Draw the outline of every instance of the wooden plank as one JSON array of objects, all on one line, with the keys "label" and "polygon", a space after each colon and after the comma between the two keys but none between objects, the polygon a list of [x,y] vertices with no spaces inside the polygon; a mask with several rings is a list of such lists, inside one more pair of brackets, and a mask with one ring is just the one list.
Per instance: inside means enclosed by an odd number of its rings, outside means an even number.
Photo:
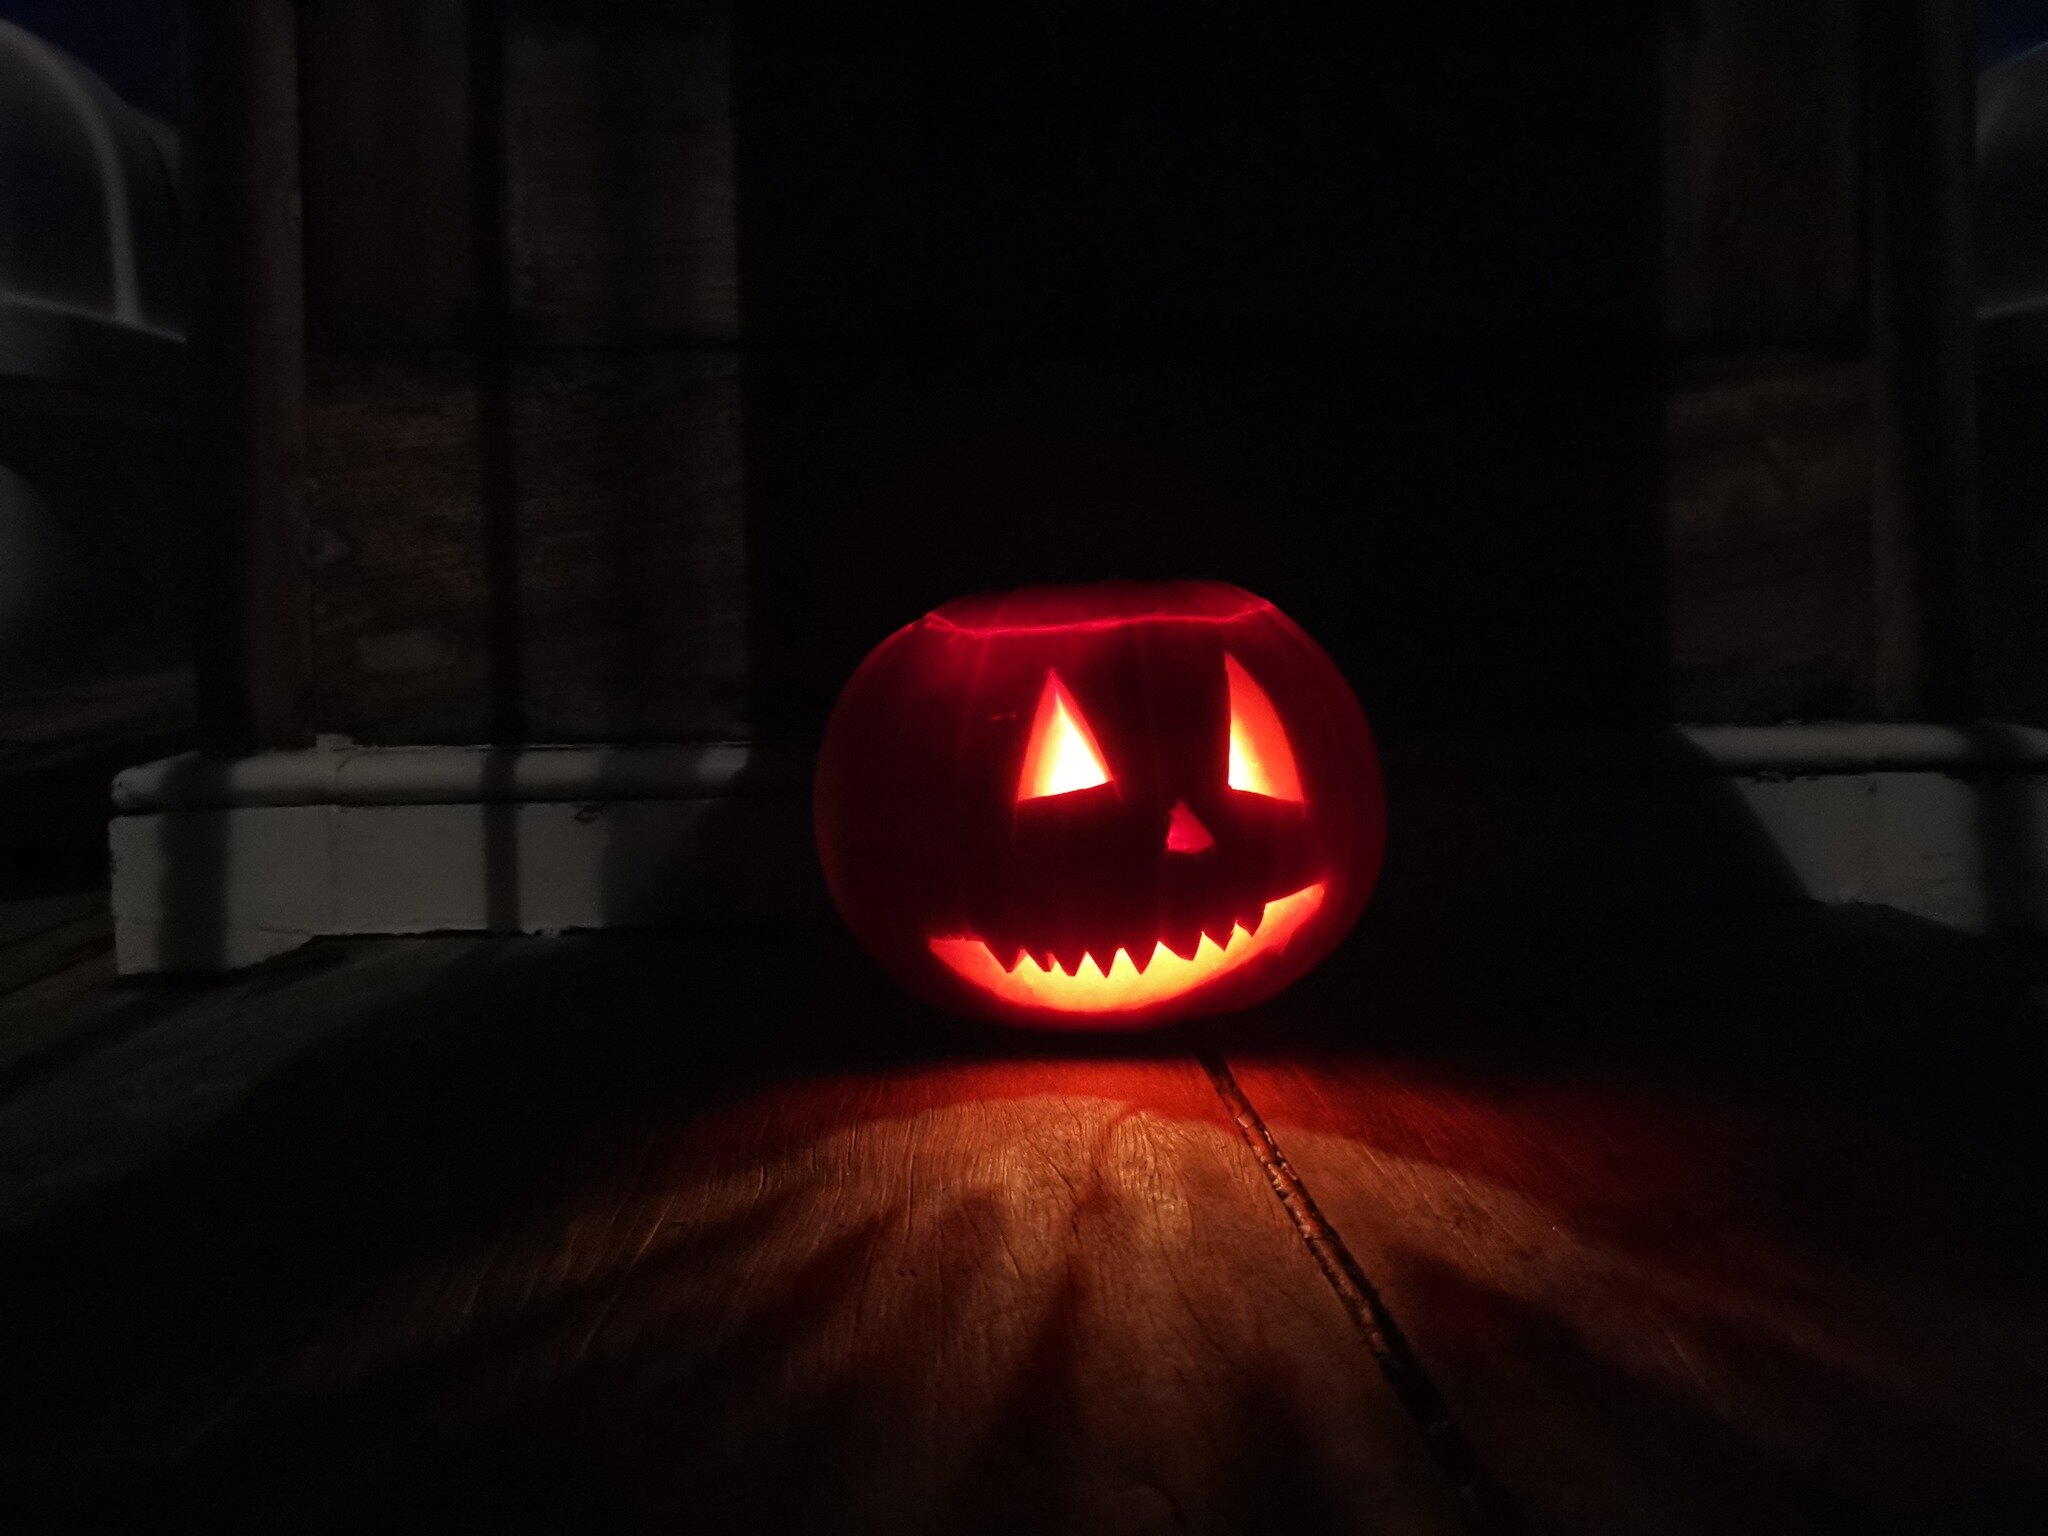
[{"label": "wooden plank", "polygon": [[558,345],[629,343],[732,344],[738,335],[729,25],[725,0],[623,0],[596,7],[573,0],[522,0],[512,8],[506,35],[507,207],[513,325],[524,339]]},{"label": "wooden plank", "polygon": [[[0,942],[0,997],[75,965],[80,960],[107,950],[112,943],[112,926],[104,894],[95,892],[84,903],[85,910],[71,917]],[[6,909],[16,903],[0,904],[0,919],[4,919]]]},{"label": "wooden plank", "polygon": [[[531,357],[510,370],[510,487],[523,710],[530,738],[544,740],[702,739],[741,732],[746,635],[737,376],[733,359],[716,354],[590,354]],[[454,742],[491,740],[491,565],[485,546],[478,376],[464,355],[324,358],[315,376],[310,501],[315,571],[315,716],[320,727],[368,742]]]},{"label": "wooden plank", "polygon": [[[438,348],[473,343],[500,320],[478,282],[479,176],[500,176],[504,223],[494,232],[509,257],[509,321],[524,340],[551,345],[732,342],[737,332],[728,20],[721,0],[627,0],[594,7],[555,0],[517,0],[490,34],[474,34],[476,7],[452,0],[396,8],[357,0],[309,0],[303,30],[309,326],[315,345],[331,348]],[[500,74],[479,93],[474,71],[488,64]]]},{"label": "wooden plank", "polygon": [[1661,925],[1615,917],[1572,930],[1533,918],[1520,932],[1435,940],[1388,930],[1293,1004],[1322,1034],[1232,1052],[1237,1079],[1325,1216],[1349,1246],[1495,1480],[1542,1530],[1623,1532],[2030,1531],[2048,1487],[2048,1310],[2039,1222],[2048,1158],[2033,1085],[2041,1064],[2041,1003],[1978,942],[1874,910],[1725,920],[1689,913]]},{"label": "wooden plank", "polygon": [[0,700],[0,773],[13,778],[44,771],[114,745],[139,750],[190,729],[193,709],[193,677],[188,667],[158,672],[132,673],[83,681],[57,689],[11,693]]},{"label": "wooden plank", "polygon": [[84,891],[32,896],[0,897],[0,952],[105,909],[107,901],[104,891]]},{"label": "wooden plank", "polygon": [[1976,274],[1973,257],[1976,58],[1975,8],[1965,0],[1904,0],[1871,12],[1868,48],[1871,174],[1873,352],[1877,367],[1877,446],[1873,523],[1875,634],[1879,709],[1891,718],[1971,718],[1978,713],[1976,514]]},{"label": "wooden plank", "polygon": [[904,1008],[845,942],[786,934],[377,946],[373,972],[331,970],[189,1006],[0,1108],[10,1304],[0,1315],[3,1487],[24,1522],[199,1519],[236,1529],[1456,1530],[1445,1488],[1198,1067],[1176,1053],[1038,1052],[1029,1041],[977,1039]]},{"label": "wooden plank", "polygon": [[525,655],[525,711],[534,740],[704,739],[745,734],[748,619],[738,368],[730,354],[618,357],[586,354],[515,369],[512,410],[516,521]]},{"label": "wooden plank", "polygon": [[445,346],[473,335],[479,318],[474,286],[471,101],[466,0],[429,0],[397,7],[368,0],[306,0],[302,8],[300,66],[303,115],[307,324],[314,346]]},{"label": "wooden plank", "polygon": [[177,1147],[285,1061],[356,1017],[380,986],[422,985],[443,966],[460,966],[485,940],[412,940],[323,943],[227,981],[120,980],[102,953],[0,999],[0,1138],[9,1170],[0,1195],[0,1231],[20,1229],[51,1205],[122,1177]]},{"label": "wooden plank", "polygon": [[1664,326],[1681,359],[1669,381],[1670,697],[1662,707],[1682,720],[1716,721],[1832,717],[1868,713],[1874,701],[1870,535],[1876,382],[1867,359],[1870,338],[1867,203],[1869,138],[1863,64],[1864,19],[1848,0],[1785,7],[1765,0],[1676,0],[1664,9]]},{"label": "wooden plank", "polygon": [[56,971],[0,997],[0,1071],[6,1070],[52,1035],[52,1031],[61,1034],[66,1026],[62,1022],[75,1007],[96,1007],[106,997],[116,978],[113,955],[105,950],[81,958],[65,969]]},{"label": "wooden plank", "polygon": [[300,211],[296,0],[226,0],[191,11],[191,120],[186,162],[194,234],[192,347],[195,457],[188,510],[199,569],[214,577],[200,620],[198,711],[208,747],[229,752],[306,745],[307,593],[302,548],[301,458],[304,447],[304,305]]},{"label": "wooden plank", "polygon": [[1865,123],[1860,76],[1861,17],[1853,0],[1813,0],[1794,6],[1767,0],[1672,0],[1664,6],[1664,321],[1671,336],[1691,348],[1727,352],[1861,342],[1868,332],[1864,194]]},{"label": "wooden plank", "polygon": [[468,357],[450,354],[423,359],[315,357],[309,381],[308,510],[312,575],[313,716],[318,728],[374,741],[473,741],[489,739],[489,669],[477,369]]},{"label": "wooden plank", "polygon": [[1872,702],[1870,519],[1873,387],[1868,363],[1804,355],[1678,371],[1667,404],[1671,717],[1696,722],[1842,718],[1867,713]]}]

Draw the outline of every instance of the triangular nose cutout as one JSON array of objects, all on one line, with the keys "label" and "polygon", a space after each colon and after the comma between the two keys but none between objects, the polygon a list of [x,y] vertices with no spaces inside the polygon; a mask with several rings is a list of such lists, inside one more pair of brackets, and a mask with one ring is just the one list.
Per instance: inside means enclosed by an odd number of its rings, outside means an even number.
[{"label": "triangular nose cutout", "polygon": [[1214,846],[1214,838],[1183,799],[1175,804],[1171,809],[1166,839],[1166,847],[1169,852],[1193,854],[1201,852]]}]

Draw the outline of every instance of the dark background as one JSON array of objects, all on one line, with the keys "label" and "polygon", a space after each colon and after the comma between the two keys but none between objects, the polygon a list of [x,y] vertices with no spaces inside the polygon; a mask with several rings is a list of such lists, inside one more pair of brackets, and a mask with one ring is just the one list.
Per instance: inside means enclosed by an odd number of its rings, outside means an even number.
[{"label": "dark background", "polygon": [[2048,41],[2048,5],[2041,0],[1976,0],[1980,43],[1980,61],[1986,67]]},{"label": "dark background", "polygon": [[1987,94],[1996,93],[2001,120],[1990,135],[1980,135],[1976,232],[1983,310],[1976,334],[1978,477],[1984,557],[1984,707],[1987,714],[2039,722],[2048,719],[2048,502],[2048,435],[2040,427],[2048,408],[2048,323],[2037,302],[2016,310],[2011,304],[2016,292],[2039,294],[2048,264],[2048,187],[2040,173],[2048,155],[2048,70],[2018,57],[2048,41],[2048,5],[2004,0],[1981,9]]},{"label": "dark background", "polygon": [[[976,9],[807,3],[305,0],[287,44],[297,98],[243,123],[215,89],[192,128],[200,141],[297,144],[304,287],[262,325],[294,340],[249,394],[293,399],[283,454],[302,469],[256,523],[283,529],[251,603],[200,603],[236,632],[212,637],[218,746],[289,745],[334,731],[368,742],[813,736],[839,683],[871,643],[933,604],[975,588],[1111,574],[1223,576],[1273,597],[1326,643],[1383,729],[1426,733],[1521,726],[1962,714],[1961,663],[1926,638],[1961,633],[1965,513],[1940,461],[1956,434],[1927,355],[1952,329],[1933,262],[1958,190],[1920,153],[1946,100],[1924,29],[1942,7],[1715,0],[1331,9],[1297,4]],[[184,117],[188,55],[212,56],[181,5],[0,6],[79,54],[150,111]],[[2041,8],[1986,4],[1966,54],[2023,40]]]},{"label": "dark background", "polygon": [[748,447],[767,644],[794,633],[819,649],[791,712],[821,714],[818,684],[891,625],[964,590],[1119,574],[1229,577],[1302,616],[1391,723],[1650,717],[1662,707],[1660,266],[1655,14],[1640,5],[1328,8],[1286,5],[948,13],[905,7],[768,6],[739,33],[741,284],[752,368]]},{"label": "dark background", "polygon": [[1899,147],[1925,144],[1922,8],[1880,22],[1847,0],[1361,9],[1297,5],[956,10],[899,5],[427,4],[402,18],[333,0],[307,7],[299,38],[308,364],[305,603],[313,615],[302,689],[266,702],[272,738],[332,729],[365,741],[809,737],[865,649],[933,604],[977,588],[1114,573],[1223,576],[1270,596],[1326,642],[1381,725],[1396,732],[1931,712],[1913,619],[1929,596],[1889,567],[1941,532],[1908,525],[1939,498],[1898,478],[1907,439],[1948,440],[1924,400],[1891,407],[1908,337],[1947,323],[1906,279],[1951,187]]}]

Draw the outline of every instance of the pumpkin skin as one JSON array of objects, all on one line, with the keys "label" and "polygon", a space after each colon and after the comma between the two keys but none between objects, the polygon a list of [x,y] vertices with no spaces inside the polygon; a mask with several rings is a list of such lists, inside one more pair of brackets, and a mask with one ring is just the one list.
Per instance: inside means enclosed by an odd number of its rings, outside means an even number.
[{"label": "pumpkin skin", "polygon": [[864,948],[909,989],[947,1011],[1024,1027],[1129,1030],[1247,1006],[1302,976],[1348,932],[1368,899],[1381,863],[1386,828],[1380,771],[1366,719],[1344,678],[1320,647],[1273,605],[1226,583],[1189,581],[1040,588],[955,600],[898,631],[870,653],[844,689],[827,728],[815,782],[814,821],[825,876],[836,906]]}]

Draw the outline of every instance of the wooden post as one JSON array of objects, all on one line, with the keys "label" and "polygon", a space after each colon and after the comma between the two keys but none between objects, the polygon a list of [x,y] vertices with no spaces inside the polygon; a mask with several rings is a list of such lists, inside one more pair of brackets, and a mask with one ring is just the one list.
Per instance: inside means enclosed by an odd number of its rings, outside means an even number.
[{"label": "wooden post", "polygon": [[295,0],[195,0],[188,6],[193,110],[188,159],[192,239],[194,412],[191,526],[198,553],[199,705],[203,744],[212,752],[239,752],[302,745],[310,738],[304,703],[310,617],[301,545],[304,347]]},{"label": "wooden post", "polygon": [[1881,0],[1867,9],[1867,59],[1876,449],[1873,525],[1875,700],[1880,716],[1961,719],[1974,712],[1973,291],[1970,202],[1974,132],[1974,38],[1970,0]]}]

